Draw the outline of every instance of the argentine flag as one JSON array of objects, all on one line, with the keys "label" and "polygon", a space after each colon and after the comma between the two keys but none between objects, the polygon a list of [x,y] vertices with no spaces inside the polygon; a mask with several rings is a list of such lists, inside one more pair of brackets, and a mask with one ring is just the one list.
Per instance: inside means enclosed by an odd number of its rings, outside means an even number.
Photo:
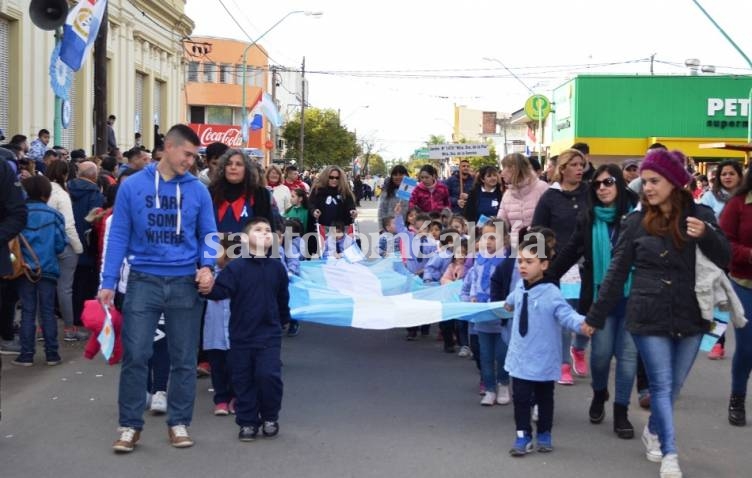
[{"label": "argentine flag", "polygon": [[387,258],[376,261],[353,263],[346,260],[328,261],[310,261],[301,263],[301,276],[292,278],[290,286],[290,306],[293,319],[330,325],[368,329],[384,329],[410,327],[453,319],[459,319],[478,322],[511,318],[511,314],[503,309],[503,302],[478,303],[462,302],[459,297],[462,282],[458,281],[442,286],[423,284],[419,278],[406,270],[399,258]]},{"label": "argentine flag", "polygon": [[100,350],[107,361],[109,361],[113,352],[115,341],[115,335],[113,327],[112,318],[109,309],[106,305],[104,308],[105,314],[105,318],[102,329],[97,338],[100,345]]},{"label": "argentine flag", "polygon": [[70,11],[63,29],[63,37],[60,52],[60,59],[74,71],[78,71],[89,54],[96,38],[103,18],[107,0],[80,0],[78,4]]}]

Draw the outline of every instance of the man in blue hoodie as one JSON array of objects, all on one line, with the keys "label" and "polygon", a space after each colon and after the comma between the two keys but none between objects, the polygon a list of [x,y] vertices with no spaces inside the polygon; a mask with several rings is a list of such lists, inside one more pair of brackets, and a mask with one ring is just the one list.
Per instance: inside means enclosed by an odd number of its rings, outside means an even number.
[{"label": "man in blue hoodie", "polygon": [[117,452],[133,451],[144,423],[143,414],[146,404],[146,381],[149,359],[152,353],[154,333],[160,316],[164,314],[171,366],[168,394],[167,426],[171,444],[178,448],[190,447],[194,444],[187,430],[192,418],[196,384],[196,355],[203,304],[198,293],[208,293],[213,285],[214,249],[209,246],[216,241],[216,227],[211,199],[207,190],[189,170],[194,163],[200,139],[186,125],[176,125],[166,134],[164,157],[158,164],[151,164],[122,183],[118,192],[103,261],[102,284],[98,299],[106,306],[112,306],[122,262],[125,258],[131,266],[123,308],[122,342],[124,350],[119,389],[119,436],[112,448]]}]

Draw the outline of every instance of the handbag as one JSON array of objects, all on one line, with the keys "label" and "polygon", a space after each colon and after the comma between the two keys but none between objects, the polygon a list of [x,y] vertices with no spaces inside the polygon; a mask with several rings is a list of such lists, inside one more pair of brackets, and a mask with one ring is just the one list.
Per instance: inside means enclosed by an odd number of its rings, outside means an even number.
[{"label": "handbag", "polygon": [[[17,279],[23,275],[31,282],[35,283],[39,281],[42,275],[41,264],[36,254],[27,241],[23,234],[19,234],[7,242],[8,246],[12,270],[10,274],[2,276],[2,279],[9,280]],[[22,250],[22,246],[27,249],[34,263],[31,265],[25,261]]]}]

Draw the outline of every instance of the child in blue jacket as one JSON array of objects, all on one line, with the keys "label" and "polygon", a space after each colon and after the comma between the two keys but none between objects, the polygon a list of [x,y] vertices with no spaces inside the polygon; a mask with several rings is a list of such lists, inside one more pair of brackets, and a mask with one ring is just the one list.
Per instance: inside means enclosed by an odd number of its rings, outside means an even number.
[{"label": "child in blue jacket", "polygon": [[238,436],[240,441],[248,442],[256,439],[260,430],[265,437],[275,437],[279,431],[278,422],[283,390],[280,359],[282,328],[290,319],[288,276],[281,262],[271,258],[272,230],[267,218],[255,217],[243,229],[247,236],[249,257],[234,259],[222,270],[207,298],[213,300],[230,299],[229,341],[228,362],[230,369],[232,387],[236,398],[236,423],[241,427]]},{"label": "child in blue jacket", "polygon": [[537,444],[539,452],[549,452],[553,450],[551,434],[554,405],[554,385],[561,375],[561,327],[587,335],[592,335],[592,329],[584,323],[584,317],[574,311],[564,298],[556,284],[544,278],[544,272],[549,266],[552,253],[539,234],[539,238],[531,237],[520,243],[518,250],[519,273],[522,279],[513,289],[506,300],[506,309],[514,312],[510,342],[504,367],[513,379],[513,397],[517,435],[516,440],[510,451],[511,456],[522,456],[533,450],[531,420],[531,404],[534,396],[539,412],[537,427]]},{"label": "child in blue jacket", "polygon": [[39,317],[43,331],[46,363],[51,366],[61,364],[61,359],[58,349],[58,335],[57,322],[54,315],[54,308],[57,283],[60,274],[57,255],[62,253],[67,243],[63,218],[61,214],[46,204],[51,194],[51,183],[45,176],[35,175],[23,180],[22,185],[27,195],[28,220],[22,233],[31,249],[22,243],[22,250],[24,261],[31,266],[41,266],[41,278],[35,282],[23,275],[18,280],[18,290],[22,305],[20,338],[21,352],[12,363],[21,366],[30,366],[34,363],[37,304],[39,304]]}]

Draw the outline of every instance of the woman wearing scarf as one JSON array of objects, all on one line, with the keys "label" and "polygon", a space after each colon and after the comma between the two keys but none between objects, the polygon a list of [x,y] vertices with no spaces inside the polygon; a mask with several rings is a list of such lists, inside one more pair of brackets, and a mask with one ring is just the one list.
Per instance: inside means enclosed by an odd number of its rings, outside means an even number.
[{"label": "woman wearing scarf", "polygon": [[[620,234],[622,220],[637,204],[637,196],[628,189],[618,165],[608,164],[599,167],[594,174],[594,180],[589,191],[590,206],[580,214],[574,232],[552,263],[550,271],[554,278],[559,279],[584,256],[584,262],[578,312],[586,314],[596,297],[610,264],[612,253]],[[611,359],[616,358],[614,414],[614,431],[620,438],[631,439],[634,435],[634,429],[628,419],[628,408],[631,389],[635,379],[637,364],[637,352],[631,336],[625,326],[625,310],[631,278],[625,282],[623,296],[610,311],[601,330],[592,337],[591,366],[592,387],[594,393],[589,412],[590,422],[596,424],[601,423],[605,417],[604,403],[609,399],[608,385]]]}]

